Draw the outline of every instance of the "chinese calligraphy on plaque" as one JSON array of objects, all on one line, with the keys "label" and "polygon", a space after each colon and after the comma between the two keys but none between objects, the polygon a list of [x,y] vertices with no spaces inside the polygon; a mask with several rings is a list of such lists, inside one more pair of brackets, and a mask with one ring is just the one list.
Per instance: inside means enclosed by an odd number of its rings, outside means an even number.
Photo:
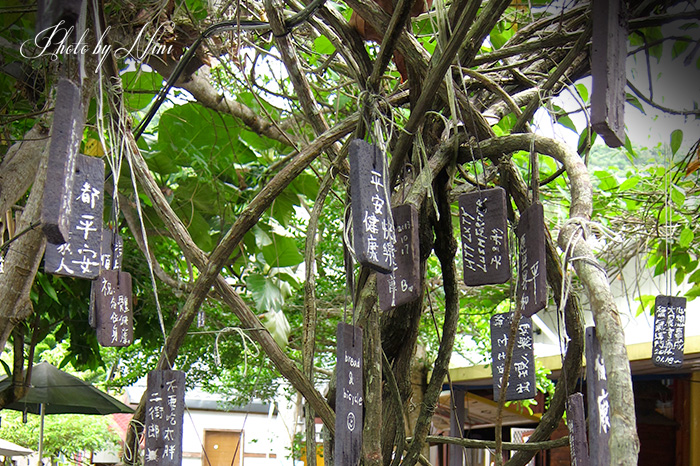
[{"label": "chinese calligraphy on plaque", "polygon": [[73,194],[68,241],[61,244],[47,244],[45,256],[45,272],[53,274],[92,279],[96,278],[100,270],[102,231],[104,177],[104,161],[98,158],[78,154],[74,178],[76,187]]},{"label": "chinese calligraphy on plaque", "polygon": [[77,158],[83,131],[83,114],[79,87],[68,79],[60,79],[57,86],[54,116],[52,126],[46,180],[44,190],[41,217],[42,229],[49,243],[60,244],[69,242],[69,234],[73,226],[71,212],[73,206],[74,190],[80,190],[80,185],[75,180],[75,171],[77,163]]},{"label": "chinese calligraphy on plaque", "polygon": [[182,427],[185,397],[185,375],[183,371],[161,370],[155,370],[148,373],[146,410],[145,421],[145,438],[144,461],[146,466],[180,466],[182,462]]},{"label": "chinese calligraphy on plaque", "polygon": [[392,208],[396,238],[393,268],[392,273],[377,275],[377,285],[380,307],[384,311],[415,300],[420,296],[419,260],[418,215],[416,210],[410,203]]},{"label": "chinese calligraphy on plaque", "polygon": [[390,217],[389,180],[385,179],[385,171],[386,160],[384,154],[376,147],[360,139],[355,139],[350,144],[349,149],[350,175],[352,206],[353,238],[355,254],[359,263],[385,274],[391,272],[393,268],[395,251],[395,229]]},{"label": "chinese calligraphy on plaque", "polygon": [[601,351],[600,344],[597,338],[595,327],[587,327],[585,339],[587,389],[589,432],[590,460],[592,466],[606,466],[610,464],[609,440],[611,425],[611,414],[605,363]]},{"label": "chinese calligraphy on plaque", "polygon": [[101,346],[110,347],[116,347],[129,346],[133,341],[132,281],[130,273],[117,270],[103,270],[93,285],[95,290],[96,297],[95,306],[95,320],[98,342]]},{"label": "chinese calligraphy on plaque", "polygon": [[518,281],[517,295],[520,308],[523,315],[529,317],[546,307],[547,291],[546,278],[545,237],[543,205],[537,201],[523,212],[516,230],[519,248]]},{"label": "chinese calligraphy on plaque", "polygon": [[465,284],[469,286],[506,283],[511,277],[507,230],[506,203],[506,194],[503,188],[497,187],[472,193],[464,194],[459,197],[459,211],[464,277]]},{"label": "chinese calligraphy on plaque", "polygon": [[359,464],[361,452],[363,421],[363,382],[362,351],[362,329],[340,322],[337,329],[336,390],[336,408],[335,442],[334,465],[339,466],[355,465]]},{"label": "chinese calligraphy on plaque", "polygon": [[[516,339],[514,343],[506,393],[506,400],[516,400],[529,399],[535,397],[537,393],[535,377],[533,335],[532,320],[527,317],[521,317],[516,334]],[[502,313],[493,315],[490,320],[492,351],[492,368],[494,399],[499,400],[505,365],[506,353],[510,336],[513,313]]]},{"label": "chinese calligraphy on plaque", "polygon": [[663,296],[657,296],[655,302],[654,333],[652,347],[652,361],[654,365],[662,367],[680,367],[684,359],[684,335],[686,312],[686,298],[681,297]]}]

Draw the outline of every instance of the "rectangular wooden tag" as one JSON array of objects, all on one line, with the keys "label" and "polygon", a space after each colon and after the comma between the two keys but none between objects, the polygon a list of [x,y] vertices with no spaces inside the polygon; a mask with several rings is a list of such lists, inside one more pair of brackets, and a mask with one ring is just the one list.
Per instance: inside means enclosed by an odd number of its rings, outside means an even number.
[{"label": "rectangular wooden tag", "polygon": [[98,158],[78,154],[74,177],[75,185],[70,213],[70,229],[67,242],[60,244],[47,244],[45,256],[45,271],[52,274],[91,279],[97,278],[100,270],[100,263],[102,236],[103,201],[104,185],[104,161]]},{"label": "rectangular wooden tag", "polygon": [[611,413],[605,364],[597,337],[595,327],[587,327],[585,340],[586,352],[586,366],[589,436],[590,458],[591,465],[596,466],[610,465],[610,456],[609,443],[611,424]]},{"label": "rectangular wooden tag", "polygon": [[98,343],[105,347],[117,347],[130,346],[133,340],[132,282],[130,273],[116,270],[103,270],[95,282],[96,288],[95,322],[96,326]]},{"label": "rectangular wooden tag", "polygon": [[43,232],[50,243],[57,244],[67,243],[71,225],[71,210],[73,205],[73,191],[76,163],[84,125],[80,90],[73,82],[67,79],[60,79],[57,85],[55,106],[48,157],[47,176],[44,189],[41,219]]},{"label": "rectangular wooden tag", "polygon": [[652,361],[655,366],[677,368],[683,364],[684,356],[684,334],[686,314],[686,297],[656,296],[655,305],[654,332],[652,347]]},{"label": "rectangular wooden tag", "polygon": [[353,237],[355,254],[359,263],[381,273],[388,273],[392,272],[395,252],[394,245],[395,239],[394,228],[390,220],[389,211],[390,205],[388,180],[384,179],[386,160],[385,155],[376,147],[360,139],[355,139],[350,143],[349,150],[350,175],[353,221]]},{"label": "rectangular wooden tag", "polygon": [[103,229],[101,248],[101,268],[104,270],[120,269],[121,267],[123,252],[123,241],[120,235],[111,229]]},{"label": "rectangular wooden tag", "polygon": [[[506,396],[506,401],[515,400],[529,399],[536,396],[537,392],[535,376],[535,368],[532,320],[528,317],[521,317],[518,327],[509,374]],[[493,315],[490,320],[492,351],[492,368],[494,400],[499,400],[500,392],[505,366],[505,362],[511,323],[513,317],[513,313],[502,313]]]},{"label": "rectangular wooden tag", "polygon": [[336,411],[334,461],[335,466],[359,465],[361,453],[363,422],[363,380],[362,347],[362,329],[340,322],[337,327],[336,392]]},{"label": "rectangular wooden tag", "polygon": [[377,285],[380,307],[384,311],[418,299],[421,291],[419,264],[418,214],[415,208],[409,204],[403,204],[392,209],[395,228],[396,244],[395,242],[394,269],[390,274],[377,274]]},{"label": "rectangular wooden tag", "polygon": [[516,234],[520,251],[519,251],[517,300],[523,315],[529,317],[546,307],[547,297],[546,270],[544,215],[542,203],[536,202],[523,212],[516,230]]},{"label": "rectangular wooden tag", "polygon": [[144,465],[173,466],[182,466],[182,442],[183,420],[185,397],[185,375],[183,371],[155,370],[148,373],[146,410],[145,421],[145,438]]},{"label": "rectangular wooden tag", "polygon": [[601,135],[608,146],[613,147],[623,146],[625,141],[624,126],[624,107],[626,99],[626,66],[628,34],[625,2],[621,0],[592,0],[592,14],[591,74],[593,79],[593,88],[591,98],[591,125],[596,132]]},{"label": "rectangular wooden tag", "polygon": [[579,392],[569,396],[566,410],[567,412],[567,423],[569,431],[571,458],[571,462],[572,466],[587,466],[590,464],[588,450],[583,394]]},{"label": "rectangular wooden tag", "polygon": [[459,210],[464,277],[465,285],[474,286],[506,283],[511,277],[509,255],[507,225],[506,196],[505,190],[499,187],[461,195],[459,199]]}]

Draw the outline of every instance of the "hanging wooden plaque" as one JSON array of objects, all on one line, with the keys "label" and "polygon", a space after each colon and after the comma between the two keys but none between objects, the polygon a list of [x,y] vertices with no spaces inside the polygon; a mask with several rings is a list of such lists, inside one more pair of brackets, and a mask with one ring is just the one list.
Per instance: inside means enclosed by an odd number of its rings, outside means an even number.
[{"label": "hanging wooden plaque", "polygon": [[547,296],[544,215],[542,203],[536,202],[522,213],[516,232],[519,247],[518,280],[518,288],[517,295],[520,308],[523,315],[529,317],[546,307]]},{"label": "hanging wooden plaque", "polygon": [[396,237],[393,272],[377,275],[377,284],[380,308],[384,311],[418,299],[420,295],[419,249],[418,226],[418,214],[415,208],[409,204],[403,204],[392,209]]},{"label": "hanging wooden plaque", "polygon": [[67,242],[60,244],[47,244],[45,256],[45,271],[52,274],[91,279],[95,279],[99,275],[102,236],[103,195],[104,181],[104,160],[79,154],[77,158],[74,179],[76,184],[70,214],[70,230]]},{"label": "hanging wooden plaque", "polygon": [[[528,399],[535,397],[537,393],[535,377],[535,371],[532,320],[528,317],[521,317],[513,349],[506,393],[506,401]],[[494,400],[499,400],[505,365],[506,354],[513,313],[494,314],[490,320],[492,351],[492,368]]]},{"label": "hanging wooden plaque", "polygon": [[95,283],[97,287],[96,292],[95,319],[98,343],[102,346],[109,347],[118,347],[129,346],[133,341],[132,281],[129,273],[116,270],[103,270]]},{"label": "hanging wooden plaque", "polygon": [[390,206],[388,180],[384,178],[386,161],[385,155],[376,147],[360,139],[355,139],[350,143],[349,150],[350,175],[353,221],[353,237],[355,253],[359,263],[372,269],[384,274],[392,272],[395,252],[394,245],[395,239],[394,228],[390,218],[389,211]]},{"label": "hanging wooden plaque", "polygon": [[183,420],[185,397],[185,375],[183,371],[155,370],[148,373],[146,410],[145,421],[145,438],[144,461],[145,465],[171,466],[180,466],[182,462],[182,442]]},{"label": "hanging wooden plaque", "polygon": [[[74,32],[67,37],[76,38],[77,33],[75,31],[82,8],[84,0],[39,0],[37,4],[36,29],[37,37],[37,45],[43,49],[52,45],[57,47],[59,42],[72,27]],[[56,27],[56,33],[52,38],[53,26]],[[50,37],[52,40],[52,44],[47,44]],[[40,34],[50,27],[51,29],[43,34]]]},{"label": "hanging wooden plaque", "polygon": [[334,461],[335,466],[359,465],[361,454],[363,419],[363,380],[362,347],[362,329],[340,322],[337,327],[336,392],[336,411]]},{"label": "hanging wooden plaque", "polygon": [[122,258],[123,254],[123,241],[120,235],[110,229],[103,229],[101,248],[101,268],[104,270],[116,270],[121,269]]},{"label": "hanging wooden plaque", "polygon": [[657,296],[655,302],[654,334],[652,348],[652,361],[654,365],[661,367],[677,368],[683,364],[684,356],[684,334],[686,314],[686,298],[681,297],[663,296]]},{"label": "hanging wooden plaque", "polygon": [[506,283],[511,277],[507,231],[506,192],[501,186],[472,193],[464,194],[459,197],[459,210],[464,277],[465,284],[469,286]]},{"label": "hanging wooden plaque", "polygon": [[569,396],[567,406],[567,423],[569,431],[571,458],[571,466],[589,466],[590,463],[589,458],[586,432],[585,413],[584,407],[583,394],[579,392]]},{"label": "hanging wooden plaque", "polygon": [[597,337],[595,327],[587,327],[586,332],[586,368],[589,432],[590,462],[592,466],[610,466],[610,456],[609,443],[611,424],[611,413],[605,364]]},{"label": "hanging wooden plaque", "polygon": [[592,0],[592,34],[591,73],[593,81],[593,87],[591,99],[591,124],[594,130],[602,136],[608,146],[613,147],[619,147],[624,145],[625,138],[624,129],[624,108],[626,97],[625,89],[626,85],[626,66],[628,34],[625,2],[621,0]]},{"label": "hanging wooden plaque", "polygon": [[41,219],[43,232],[50,243],[57,244],[67,243],[71,224],[71,211],[73,203],[73,191],[76,163],[79,148],[83,129],[83,114],[80,91],[74,83],[67,79],[60,79],[57,85],[55,106],[48,157],[47,176],[44,189]]}]

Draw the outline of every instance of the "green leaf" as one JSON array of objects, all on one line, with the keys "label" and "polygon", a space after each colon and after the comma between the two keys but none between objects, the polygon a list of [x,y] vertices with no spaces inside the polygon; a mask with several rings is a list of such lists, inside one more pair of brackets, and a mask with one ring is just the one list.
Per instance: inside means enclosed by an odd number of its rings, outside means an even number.
[{"label": "green leaf", "polygon": [[628,93],[626,93],[626,103],[627,103],[638,109],[641,113],[646,115],[643,105],[635,95]]},{"label": "green leaf", "polygon": [[577,130],[573,122],[569,116],[568,115],[564,115],[558,118],[557,119],[557,123],[558,123],[567,128],[573,130],[571,131],[577,132]]},{"label": "green leaf", "polygon": [[320,54],[329,55],[335,52],[336,48],[328,38],[324,36],[318,36],[314,41],[314,50]]},{"label": "green leaf", "polygon": [[694,235],[693,231],[689,228],[685,227],[681,232],[679,239],[679,246],[682,248],[687,248],[693,240],[694,239]]},{"label": "green leaf", "polygon": [[641,179],[637,176],[633,176],[629,178],[628,178],[619,186],[618,191],[621,192],[629,190],[637,186]]},{"label": "green leaf", "polygon": [[261,321],[278,345],[283,349],[287,346],[291,329],[290,325],[286,317],[282,311],[268,311],[261,316]]},{"label": "green leaf", "polygon": [[675,155],[679,149],[682,143],[683,139],[683,131],[679,129],[675,129],[671,134],[671,139],[670,141],[672,153]]},{"label": "green leaf", "polygon": [[599,188],[604,191],[610,191],[614,189],[618,186],[618,181],[613,175],[606,171],[599,170],[594,172],[594,174],[600,181]]},{"label": "green leaf", "polygon": [[641,302],[637,310],[636,316],[640,315],[644,312],[646,308],[650,308],[650,313],[654,314],[653,313],[654,308],[653,303],[655,302],[656,296],[654,295],[642,295],[637,299]]},{"label": "green leaf", "polygon": [[[672,49],[672,59],[676,58],[680,55],[687,49],[690,44],[690,40],[675,40]],[[689,37],[685,36],[687,39],[691,39]]]},{"label": "green leaf", "polygon": [[683,205],[685,201],[686,197],[685,191],[683,188],[676,185],[672,185],[671,193],[671,198],[674,203],[679,207]]},{"label": "green leaf", "polygon": [[688,282],[692,284],[700,284],[700,270],[696,270],[693,274],[692,273],[688,279]]},{"label": "green leaf", "polygon": [[46,294],[53,300],[57,303],[61,304],[58,297],[55,289],[51,283],[49,279],[48,275],[41,273],[37,273],[37,279],[40,285]]},{"label": "green leaf", "polygon": [[583,84],[576,84],[575,87],[584,103],[588,103],[589,93],[587,87]]},{"label": "green leaf", "polygon": [[305,259],[298,251],[294,238],[287,237],[274,234],[272,237],[272,244],[262,248],[262,252],[265,259],[266,263],[272,267],[288,267],[300,264]]},{"label": "green leaf", "polygon": [[260,274],[252,274],[246,277],[247,288],[250,292],[256,304],[257,311],[276,311],[280,310],[283,303],[283,298],[280,288],[275,284],[273,279],[264,276]]},{"label": "green leaf", "polygon": [[142,69],[139,71],[128,71],[121,74],[123,89],[124,87],[124,99],[127,109],[132,111],[144,109],[150,104],[159,90],[163,82],[162,78],[158,73],[146,71]]}]

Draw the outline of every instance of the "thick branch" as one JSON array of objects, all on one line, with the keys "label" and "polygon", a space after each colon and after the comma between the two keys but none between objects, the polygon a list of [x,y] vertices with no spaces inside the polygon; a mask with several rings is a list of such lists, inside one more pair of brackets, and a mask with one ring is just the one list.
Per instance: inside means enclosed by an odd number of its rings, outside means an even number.
[{"label": "thick branch", "polygon": [[26,133],[22,141],[15,143],[8,151],[0,165],[0,215],[2,215],[12,207],[28,190],[35,178],[40,160],[49,140],[49,131],[42,123],[38,123]]}]

